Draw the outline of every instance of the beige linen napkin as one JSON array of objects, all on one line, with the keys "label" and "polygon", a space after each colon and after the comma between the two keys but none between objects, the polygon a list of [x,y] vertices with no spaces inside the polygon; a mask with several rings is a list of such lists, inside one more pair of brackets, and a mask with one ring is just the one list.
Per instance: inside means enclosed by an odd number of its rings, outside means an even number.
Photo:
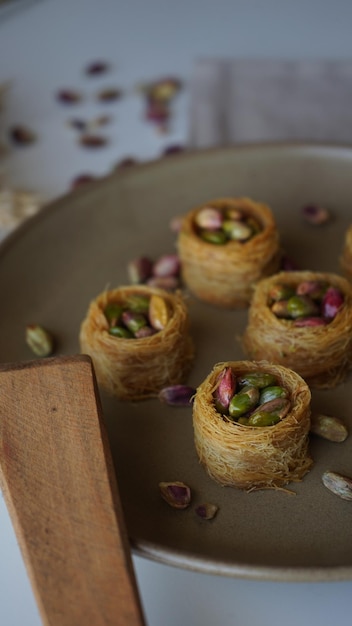
[{"label": "beige linen napkin", "polygon": [[352,144],[352,60],[312,60],[221,59],[217,60],[202,60],[196,63],[190,85],[190,147],[198,148],[239,143],[288,141],[310,141]]}]

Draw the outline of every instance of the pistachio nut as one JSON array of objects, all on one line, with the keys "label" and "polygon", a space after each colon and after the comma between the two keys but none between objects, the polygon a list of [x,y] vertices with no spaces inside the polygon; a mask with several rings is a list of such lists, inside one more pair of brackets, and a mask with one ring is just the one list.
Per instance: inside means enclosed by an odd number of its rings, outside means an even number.
[{"label": "pistachio nut", "polygon": [[328,440],[334,442],[342,442],[348,437],[348,430],[344,422],[340,418],[332,416],[316,413],[311,414],[311,422],[310,431],[315,434]]},{"label": "pistachio nut", "polygon": [[266,402],[259,406],[251,415],[249,419],[249,425],[255,425],[251,421],[255,420],[257,414],[261,414],[266,413],[279,418],[278,421],[284,418],[290,410],[291,404],[287,398],[281,397]]},{"label": "pistachio nut", "polygon": [[146,283],[148,286],[155,287],[163,289],[167,291],[173,291],[177,289],[180,285],[180,281],[179,277],[175,276],[152,276],[151,278],[147,279]]},{"label": "pistachio nut", "polygon": [[287,306],[287,310],[291,318],[294,319],[301,317],[308,316],[312,316],[319,315],[319,308],[316,302],[313,301],[309,296],[301,295],[295,295],[288,299]]},{"label": "pistachio nut", "polygon": [[127,311],[123,311],[121,318],[123,323],[130,332],[134,334],[143,327],[147,326],[147,320],[145,316],[141,313],[136,313],[130,310],[125,310]]},{"label": "pistachio nut", "polygon": [[143,326],[134,332],[134,337],[138,339],[140,339],[150,337],[158,332],[157,330],[147,325]]},{"label": "pistachio nut", "polygon": [[236,378],[234,373],[231,367],[227,366],[221,372],[218,377],[218,384],[215,390],[214,395],[215,405],[217,409],[220,413],[226,414],[228,410],[231,399],[235,393],[236,385]]},{"label": "pistachio nut", "polygon": [[323,281],[309,280],[305,280],[298,284],[296,288],[296,295],[309,295],[311,298],[321,300],[328,287],[327,283]]},{"label": "pistachio nut", "polygon": [[295,294],[294,290],[291,286],[284,284],[276,284],[271,287],[271,288],[268,295],[270,300],[275,302],[283,300],[287,300]]},{"label": "pistachio nut", "polygon": [[253,371],[243,375],[240,377],[239,382],[242,385],[248,385],[256,387],[260,389],[277,384],[277,380],[275,376],[269,372]]},{"label": "pistachio nut", "polygon": [[196,393],[196,389],[191,386],[179,384],[162,388],[158,395],[159,400],[171,406],[184,407],[190,406],[193,402],[194,397]]},{"label": "pistachio nut", "polygon": [[325,487],[333,493],[338,496],[342,499],[350,501],[352,500],[352,479],[348,477],[333,471],[325,471],[322,476],[322,481]]},{"label": "pistachio nut", "polygon": [[139,294],[132,294],[127,297],[125,304],[127,309],[133,312],[138,313],[148,313],[149,307],[149,297]]},{"label": "pistachio nut", "polygon": [[142,256],[132,260],[128,263],[127,270],[130,282],[133,284],[140,284],[145,283],[148,278],[152,275],[153,262],[147,257]]},{"label": "pistachio nut", "polygon": [[309,317],[297,318],[297,319],[293,321],[293,326],[299,328],[310,327],[308,328],[325,326],[329,323],[328,322],[325,318],[321,317],[313,316],[315,317]]},{"label": "pistachio nut", "polygon": [[248,426],[261,427],[272,426],[280,421],[280,417],[276,414],[258,410],[248,418]]},{"label": "pistachio nut", "polygon": [[211,503],[204,503],[199,505],[195,508],[195,510],[196,514],[201,518],[205,520],[210,520],[214,518],[220,508],[216,505]]},{"label": "pistachio nut", "polygon": [[152,269],[152,273],[154,277],[159,277],[178,276],[180,269],[180,257],[176,254],[168,254],[160,257],[154,264]]},{"label": "pistachio nut", "polygon": [[198,211],[195,217],[195,223],[199,228],[209,230],[214,230],[221,229],[223,218],[222,212],[219,209],[211,207],[204,207]]},{"label": "pistachio nut", "polygon": [[34,354],[40,357],[46,357],[52,354],[54,347],[54,341],[52,336],[46,329],[41,326],[37,324],[30,324],[26,326],[25,333],[25,338],[27,344]]},{"label": "pistachio nut", "polygon": [[152,294],[150,298],[149,307],[149,320],[150,324],[154,329],[159,330],[163,330],[167,324],[170,318],[170,311],[167,302],[160,296],[156,294]]},{"label": "pistachio nut", "polygon": [[257,405],[259,398],[259,389],[253,386],[247,385],[236,394],[232,398],[229,404],[228,410],[229,416],[235,420],[247,413],[251,410]]},{"label": "pistachio nut", "polygon": [[330,320],[334,319],[342,306],[344,302],[344,296],[342,292],[338,289],[334,287],[329,287],[326,292],[323,298],[321,308],[322,306],[322,315],[326,318]]},{"label": "pistachio nut", "polygon": [[244,222],[236,220],[224,220],[222,227],[228,238],[234,241],[244,242],[251,238],[253,233],[251,228]]},{"label": "pistachio nut", "polygon": [[323,224],[327,222],[331,219],[331,214],[329,210],[325,207],[318,205],[308,205],[303,207],[302,212],[304,219],[308,222],[313,225],[319,225]]},{"label": "pistachio nut", "polygon": [[109,302],[104,309],[104,314],[110,326],[114,326],[119,322],[123,309],[123,308],[120,304],[112,302]]},{"label": "pistachio nut", "polygon": [[200,235],[201,239],[208,243],[219,245],[221,245],[225,244],[228,240],[226,233],[222,230],[201,230]]},{"label": "pistachio nut", "polygon": [[123,326],[118,325],[110,328],[109,329],[109,334],[115,337],[127,339],[133,338],[133,333]]},{"label": "pistachio nut", "polygon": [[290,319],[291,315],[288,309],[288,300],[280,300],[274,302],[271,307],[272,312],[277,318],[282,319]]},{"label": "pistachio nut", "polygon": [[287,389],[277,385],[273,386],[269,386],[265,388],[260,392],[259,403],[261,405],[272,400],[280,398],[288,398],[288,393]]},{"label": "pistachio nut", "polygon": [[187,508],[190,504],[191,500],[191,490],[189,486],[184,483],[180,481],[170,482],[166,482],[164,481],[159,483],[159,487],[162,498],[172,507],[178,509],[183,509]]}]

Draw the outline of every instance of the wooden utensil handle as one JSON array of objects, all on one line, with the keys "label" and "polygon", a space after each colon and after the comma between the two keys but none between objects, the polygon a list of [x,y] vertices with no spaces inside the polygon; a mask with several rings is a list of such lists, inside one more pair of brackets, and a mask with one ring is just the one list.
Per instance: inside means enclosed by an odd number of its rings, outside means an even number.
[{"label": "wooden utensil handle", "polygon": [[104,426],[93,366],[90,357],[80,355],[36,360],[20,364],[0,366],[0,475],[1,485],[44,624],[52,626],[143,626],[144,622],[120,500],[107,437]]}]

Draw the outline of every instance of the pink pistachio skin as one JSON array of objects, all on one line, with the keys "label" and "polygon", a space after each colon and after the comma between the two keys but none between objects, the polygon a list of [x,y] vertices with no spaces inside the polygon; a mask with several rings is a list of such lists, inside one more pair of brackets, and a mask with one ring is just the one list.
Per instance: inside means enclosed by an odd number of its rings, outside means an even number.
[{"label": "pink pistachio skin", "polygon": [[344,302],[344,297],[340,290],[334,287],[329,287],[324,296],[322,303],[322,315],[327,319],[331,320],[335,318],[338,312],[342,306]]},{"label": "pink pistachio skin", "polygon": [[225,367],[222,371],[219,376],[219,382],[214,394],[215,402],[217,409],[224,413],[227,412],[230,402],[235,392],[236,386],[236,378],[233,371],[231,367]]},{"label": "pink pistachio skin", "polygon": [[179,481],[173,482],[160,482],[159,487],[162,498],[172,507],[178,509],[185,509],[190,505],[191,501],[191,490],[189,486],[184,483]]}]

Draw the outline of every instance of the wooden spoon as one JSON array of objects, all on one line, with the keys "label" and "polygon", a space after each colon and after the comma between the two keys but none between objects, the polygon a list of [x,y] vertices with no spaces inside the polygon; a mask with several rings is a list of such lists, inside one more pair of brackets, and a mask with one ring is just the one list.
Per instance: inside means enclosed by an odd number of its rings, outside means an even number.
[{"label": "wooden spoon", "polygon": [[71,357],[60,357],[0,366],[0,476],[1,486],[37,602],[43,624],[53,626],[141,626],[145,624],[136,582],[127,534],[107,437],[92,362],[88,356],[79,355]]}]

